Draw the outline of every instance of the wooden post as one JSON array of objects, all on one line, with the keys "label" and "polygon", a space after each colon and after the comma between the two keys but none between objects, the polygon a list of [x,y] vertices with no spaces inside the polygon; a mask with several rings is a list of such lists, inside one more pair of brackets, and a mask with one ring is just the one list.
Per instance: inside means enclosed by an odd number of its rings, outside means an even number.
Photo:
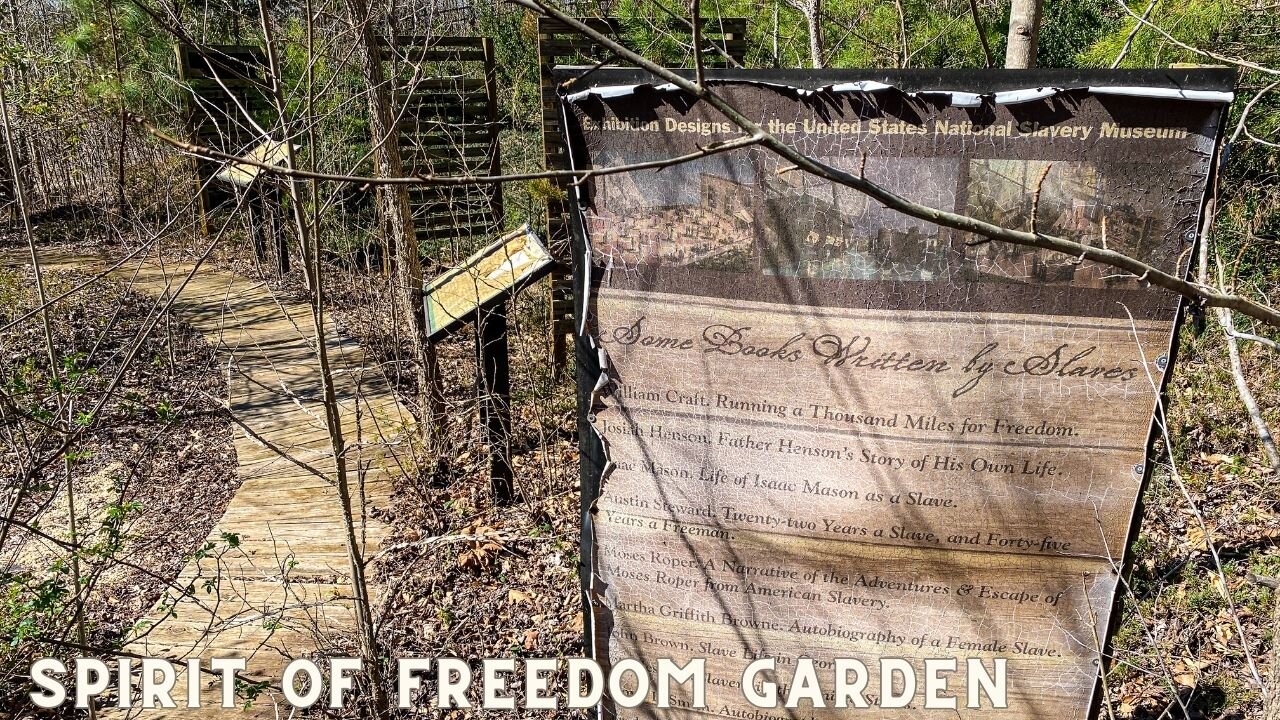
[{"label": "wooden post", "polygon": [[[480,39],[484,58],[483,62],[484,84],[487,103],[487,116],[484,120],[490,124],[488,155],[488,174],[493,175],[500,175],[502,171],[501,164],[500,139],[496,129],[499,116],[496,62],[493,41],[488,37]],[[502,184],[495,184],[490,188],[478,188],[482,196],[487,190],[489,197],[491,218],[495,229],[503,226],[504,216]]]},{"label": "wooden post", "polygon": [[242,190],[248,195],[244,203],[255,260],[257,264],[257,271],[261,272],[261,267],[267,262],[266,220],[267,205],[263,193],[263,184],[267,181],[261,177]]},{"label": "wooden post", "polygon": [[270,236],[274,238],[277,261],[277,268],[281,277],[290,272],[290,260],[287,237],[281,219],[282,197],[281,188],[278,182],[272,181],[264,187],[264,206],[263,210]]},{"label": "wooden post", "polygon": [[477,313],[476,339],[477,345],[477,360],[480,377],[481,398],[480,411],[490,455],[490,482],[495,505],[506,505],[511,502],[513,493],[513,471],[510,452],[511,417],[510,412],[510,381],[506,307],[504,301],[489,309],[480,309]]},{"label": "wooden post", "polygon": [[279,184],[265,174],[260,175],[242,190],[248,194],[244,204],[246,209],[250,235],[256,260],[260,267],[268,262],[268,247],[273,245],[276,258],[276,271],[281,276],[288,273],[290,268],[287,240],[279,214],[282,202]]}]

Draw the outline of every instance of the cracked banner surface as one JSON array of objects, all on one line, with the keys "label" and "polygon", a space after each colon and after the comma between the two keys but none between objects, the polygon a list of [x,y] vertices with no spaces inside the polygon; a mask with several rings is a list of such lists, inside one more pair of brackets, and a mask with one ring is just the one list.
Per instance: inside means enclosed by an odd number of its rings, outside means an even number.
[{"label": "cracked banner surface", "polygon": [[[909,658],[923,683],[925,658],[1008,658],[1009,718],[1089,718],[1138,500],[1147,476],[1153,410],[1169,364],[1181,300],[1115,269],[1033,248],[986,241],[889,210],[854,190],[791,168],[766,150],[748,147],[661,169],[592,177],[574,189],[583,448],[584,579],[592,650],[600,661],[707,658],[708,708],[694,711],[680,694],[671,707],[605,708],[618,717],[827,718],[850,714],[838,708],[760,709],[749,706],[737,684],[748,661],[775,656],[784,698],[796,659],[858,658],[873,669],[865,696],[876,705],[879,657]],[[1123,252],[1167,271],[1186,272],[1231,87],[1230,71],[1093,72],[713,72],[714,90],[789,145],[924,205]],[[632,70],[594,71],[562,106],[574,168],[605,167],[677,156],[740,134],[715,110]],[[957,710],[923,711],[917,703],[875,717],[957,717]],[[949,685],[963,718],[991,712],[964,708],[967,688],[960,677]]]}]

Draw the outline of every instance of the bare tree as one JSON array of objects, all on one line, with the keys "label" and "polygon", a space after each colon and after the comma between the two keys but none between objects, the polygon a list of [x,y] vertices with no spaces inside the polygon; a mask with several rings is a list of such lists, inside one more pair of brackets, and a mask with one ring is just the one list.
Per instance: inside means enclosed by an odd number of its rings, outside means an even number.
[{"label": "bare tree", "polygon": [[823,10],[823,0],[786,0],[786,2],[803,15],[807,27],[811,67],[816,68],[821,68],[825,66],[823,47],[822,16]]},{"label": "bare tree", "polygon": [[[421,311],[423,282],[422,265],[409,200],[408,188],[403,186],[383,186],[378,188],[379,211],[394,260],[392,276],[404,325],[410,329],[409,335],[417,365],[421,417],[427,448],[437,452],[443,443],[444,407],[436,351],[428,337],[426,318]],[[377,174],[396,178],[404,173],[389,87],[374,19],[365,0],[345,0],[349,22],[357,33],[362,70],[367,86],[370,130],[374,139],[373,156]]]}]

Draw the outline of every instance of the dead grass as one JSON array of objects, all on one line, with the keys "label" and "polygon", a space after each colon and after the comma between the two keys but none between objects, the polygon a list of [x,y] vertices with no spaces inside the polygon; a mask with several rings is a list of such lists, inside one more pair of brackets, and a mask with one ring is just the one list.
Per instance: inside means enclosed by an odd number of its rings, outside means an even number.
[{"label": "dead grass", "polygon": [[[1167,448],[1161,448],[1166,467],[1158,469],[1144,498],[1145,514],[1133,554],[1134,558],[1122,623],[1114,640],[1115,660],[1110,679],[1116,716],[1138,718],[1183,717],[1182,705],[1192,718],[1252,718],[1261,716],[1260,694],[1243,650],[1248,646],[1264,678],[1273,664],[1271,614],[1274,593],[1247,580],[1249,573],[1280,575],[1280,507],[1280,477],[1267,465],[1233,385],[1221,332],[1212,324],[1200,337],[1186,327],[1180,339],[1179,357],[1170,386],[1169,422],[1173,459],[1211,532],[1208,539],[1169,475]],[[1280,423],[1280,370],[1263,346],[1247,343],[1242,348],[1250,384],[1273,429]],[[1226,579],[1224,588],[1207,547],[1210,540],[1218,550]],[[1240,639],[1226,601],[1229,592],[1247,637]]]}]

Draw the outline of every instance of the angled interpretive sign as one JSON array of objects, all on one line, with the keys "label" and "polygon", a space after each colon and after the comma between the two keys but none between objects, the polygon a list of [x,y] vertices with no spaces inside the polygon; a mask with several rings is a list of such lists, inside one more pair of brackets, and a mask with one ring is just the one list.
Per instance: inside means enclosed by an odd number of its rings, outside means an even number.
[{"label": "angled interpretive sign", "polygon": [[525,226],[502,237],[468,258],[464,262],[429,282],[424,290],[424,309],[430,338],[439,337],[475,319],[477,310],[488,304],[503,301],[515,292],[549,272],[553,259],[536,234]]}]

